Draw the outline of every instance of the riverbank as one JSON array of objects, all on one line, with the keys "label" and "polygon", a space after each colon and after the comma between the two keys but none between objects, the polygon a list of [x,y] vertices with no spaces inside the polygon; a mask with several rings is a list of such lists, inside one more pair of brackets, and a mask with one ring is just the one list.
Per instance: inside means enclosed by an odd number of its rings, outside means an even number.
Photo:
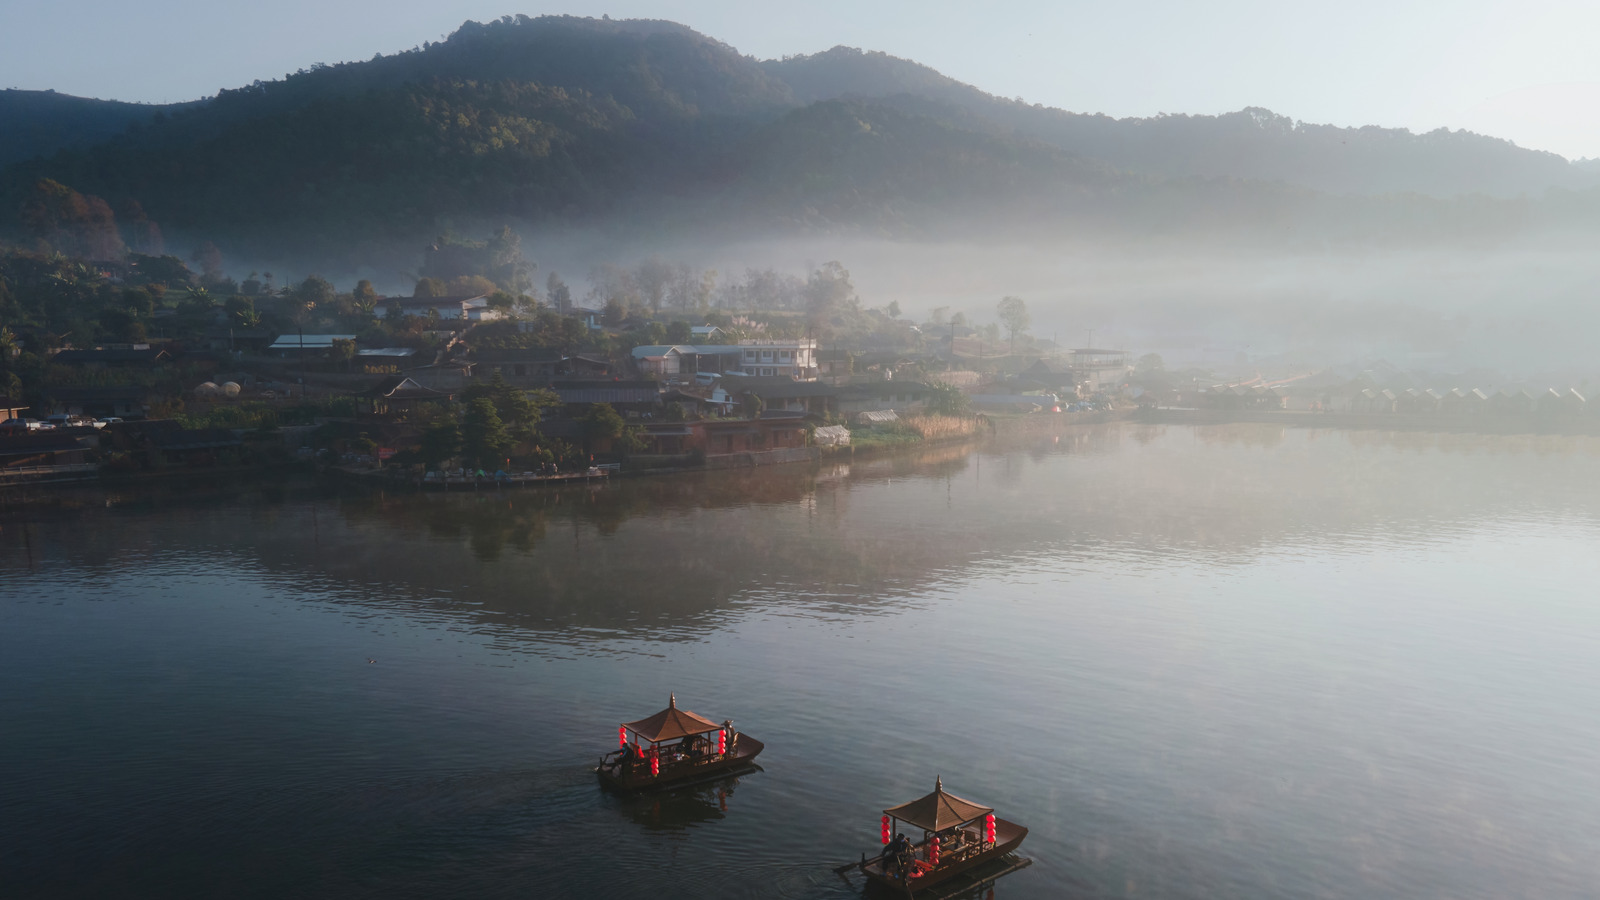
[{"label": "riverbank", "polygon": [[1131,420],[1148,424],[1207,425],[1242,423],[1267,424],[1301,428],[1372,430],[1428,431],[1461,433],[1503,434],[1600,435],[1600,419],[1585,417],[1558,418],[1533,414],[1455,416],[1273,410],[1225,410],[1170,408],[1143,408],[1128,415]]}]

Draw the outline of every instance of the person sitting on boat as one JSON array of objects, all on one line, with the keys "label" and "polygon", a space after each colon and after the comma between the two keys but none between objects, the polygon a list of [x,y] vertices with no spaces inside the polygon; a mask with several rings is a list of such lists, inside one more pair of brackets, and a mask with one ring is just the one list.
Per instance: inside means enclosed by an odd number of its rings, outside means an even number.
[{"label": "person sitting on boat", "polygon": [[893,841],[885,846],[882,853],[882,861],[885,872],[889,871],[891,866],[902,875],[909,869],[912,856],[912,843],[903,833],[897,833]]},{"label": "person sitting on boat", "polygon": [[697,759],[701,754],[701,738],[697,735],[690,735],[683,738],[678,747],[678,751],[684,758],[691,759]]}]

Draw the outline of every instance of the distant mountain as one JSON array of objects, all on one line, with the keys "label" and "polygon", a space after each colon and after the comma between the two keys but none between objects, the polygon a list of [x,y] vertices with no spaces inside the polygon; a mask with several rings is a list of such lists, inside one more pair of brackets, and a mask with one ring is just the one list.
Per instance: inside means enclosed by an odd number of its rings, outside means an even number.
[{"label": "distant mountain", "polygon": [[788,85],[800,103],[839,98],[892,99],[909,108],[956,107],[998,132],[1034,139],[1131,171],[1166,176],[1226,177],[1281,181],[1329,192],[1372,194],[1408,192],[1444,197],[1478,193],[1506,197],[1539,194],[1550,188],[1588,188],[1600,185],[1600,166],[1570,163],[1556,154],[1520,148],[1508,141],[1461,131],[1439,130],[1422,134],[1374,126],[1350,128],[1305,123],[1256,107],[1216,116],[1168,115],[1118,119],[1103,115],[1074,113],[992,96],[909,60],[838,46],[823,53],[764,62],[762,68]]},{"label": "distant mountain", "polygon": [[131,125],[142,125],[159,116],[169,115],[191,104],[153,105],[91,99],[46,91],[0,90],[0,167],[67,149],[82,149],[121,133]]},{"label": "distant mountain", "polygon": [[[1492,200],[1463,205],[1406,194],[1529,194],[1593,184],[1600,171],[1475,135],[1306,126],[1257,109],[1221,116],[1118,120],[1063,112],[996,98],[909,61],[842,48],[811,56],[761,63],[675,22],[509,17],[487,24],[467,23],[445,41],[372,61],[323,66],[141,119],[119,105],[83,106],[76,132],[57,129],[59,153],[14,163],[0,173],[0,209],[19,209],[40,179],[53,179],[122,209],[139,206],[165,230],[260,247],[361,258],[383,246],[450,226],[511,219],[556,225],[652,227],[743,235],[762,230],[844,231],[900,237],[1061,229],[1230,232],[1324,240],[1389,232],[1492,229],[1538,217],[1520,206],[1511,217]],[[48,121],[69,103],[22,108],[0,125]],[[1563,198],[1565,219],[1592,217],[1597,199],[1584,192]],[[1373,201],[1319,193],[1396,194]],[[127,114],[115,135],[112,108]]]}]

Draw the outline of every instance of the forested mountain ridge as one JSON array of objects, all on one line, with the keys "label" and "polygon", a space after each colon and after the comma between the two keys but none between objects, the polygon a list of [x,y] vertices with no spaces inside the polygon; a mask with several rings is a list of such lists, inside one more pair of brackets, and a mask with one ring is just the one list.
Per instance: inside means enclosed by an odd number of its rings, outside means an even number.
[{"label": "forested mountain ridge", "polygon": [[[1474,135],[1312,127],[1254,109],[1224,116],[1123,120],[1073,114],[993,97],[913,62],[847,49],[763,63],[674,22],[509,17],[485,24],[467,23],[445,41],[364,62],[322,66],[222,93],[88,147],[14,164],[0,173],[0,209],[43,208],[70,194],[38,186],[47,179],[95,199],[79,230],[105,246],[110,210],[137,210],[147,234],[169,233],[352,261],[441,228],[510,221],[558,226],[649,227],[740,235],[761,231],[846,231],[896,237],[945,236],[980,227],[1001,232],[1077,229],[1244,231],[1321,240],[1370,233],[1376,220],[1392,233],[1504,228],[1506,211],[1406,195],[1367,202],[1315,192],[1420,191],[1420,178],[1486,185],[1574,186],[1565,160]],[[1560,216],[1592,219],[1598,202],[1586,192],[1565,197]],[[60,213],[7,223],[12,230],[60,233]]]},{"label": "forested mountain ridge", "polygon": [[197,104],[142,104],[84,98],[55,92],[6,89],[0,91],[0,167],[64,149],[81,149],[120,134],[131,126],[139,127],[159,116],[166,116]]},{"label": "forested mountain ridge", "polygon": [[1302,122],[1257,107],[1214,116],[1181,114],[1117,119],[1106,115],[1077,113],[994,96],[912,61],[844,46],[821,53],[762,62],[765,71],[787,84],[800,103],[843,97],[931,101],[962,109],[998,132],[1035,139],[1128,171],[1165,176],[1225,177],[1280,181],[1329,192],[1369,194],[1409,192],[1441,197],[1478,193],[1507,197],[1539,194],[1550,188],[1582,189],[1600,185],[1600,165],[1575,165],[1557,154],[1521,148],[1507,140],[1461,131],[1438,130],[1417,135],[1405,129],[1322,125]]}]

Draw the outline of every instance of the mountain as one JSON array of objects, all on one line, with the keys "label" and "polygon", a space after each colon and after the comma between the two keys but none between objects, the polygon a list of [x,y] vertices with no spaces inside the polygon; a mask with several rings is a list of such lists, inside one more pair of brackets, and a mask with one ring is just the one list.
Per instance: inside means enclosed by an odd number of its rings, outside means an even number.
[{"label": "mountain", "polygon": [[1178,115],[1118,119],[1103,115],[1074,113],[993,96],[909,60],[840,46],[823,53],[764,62],[763,69],[789,86],[800,103],[847,97],[921,103],[922,108],[959,108],[998,133],[1038,140],[1130,171],[1163,176],[1221,177],[1281,181],[1322,191],[1367,194],[1409,192],[1441,197],[1478,193],[1504,197],[1539,194],[1550,188],[1582,189],[1600,185],[1600,171],[1592,164],[1574,165],[1557,154],[1520,148],[1508,141],[1461,131],[1438,130],[1422,134],[1374,126],[1348,128],[1299,122],[1257,107],[1216,116]]},{"label": "mountain", "polygon": [[[442,42],[365,62],[321,66],[155,114],[87,147],[112,121],[108,107],[89,106],[55,155],[15,162],[0,173],[0,210],[21,208],[47,178],[160,222],[163,229],[226,243],[356,259],[446,227],[512,220],[559,227],[600,226],[745,235],[761,231],[844,231],[898,237],[1075,230],[1242,232],[1277,240],[1371,239],[1374,234],[1489,232],[1540,219],[1542,209],[1430,199],[1465,193],[1516,195],[1593,185],[1596,170],[1477,135],[1310,126],[1256,109],[1227,115],[1123,119],[1075,114],[994,97],[912,62],[846,48],[764,63],[675,22],[508,16],[486,24],[468,22]],[[1588,192],[1562,196],[1561,217],[1589,220],[1598,205]],[[24,108],[0,129],[35,121]]]},{"label": "mountain", "polygon": [[91,99],[46,91],[0,90],[0,167],[67,149],[82,149],[112,137],[128,129],[187,108],[193,104],[153,105]]}]

